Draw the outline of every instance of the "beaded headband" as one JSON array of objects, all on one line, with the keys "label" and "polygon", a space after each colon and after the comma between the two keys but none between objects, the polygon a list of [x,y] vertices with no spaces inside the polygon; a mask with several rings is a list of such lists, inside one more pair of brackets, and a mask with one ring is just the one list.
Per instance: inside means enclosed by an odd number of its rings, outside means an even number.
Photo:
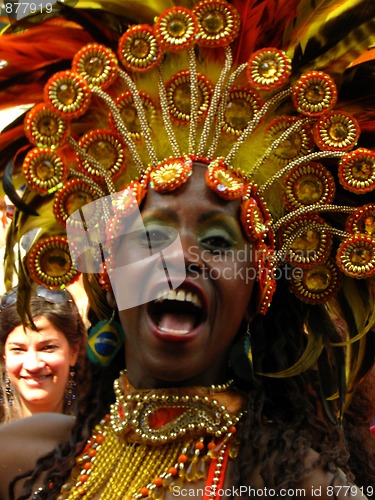
[{"label": "beaded headband", "polygon": [[[283,260],[302,274],[292,273],[291,290],[300,300],[310,303],[324,302],[338,291],[342,275],[362,279],[375,275],[375,203],[360,204],[352,195],[371,193],[375,188],[375,152],[357,145],[362,130],[355,117],[340,106],[339,95],[334,78],[325,72],[312,70],[299,74],[287,53],[277,48],[268,47],[255,51],[245,63],[234,64],[231,45],[240,32],[240,20],[236,9],[224,0],[201,0],[192,8],[172,7],[157,17],[153,25],[133,25],[120,37],[116,53],[104,45],[91,42],[76,53],[70,69],[55,73],[44,86],[44,102],[36,105],[28,112],[25,122],[26,136],[32,145],[23,162],[23,174],[29,189],[51,200],[56,224],[53,234],[36,241],[28,253],[27,270],[36,282],[52,289],[65,287],[77,278],[65,232],[74,222],[73,212],[98,199],[123,189],[138,206],[150,188],[162,193],[177,189],[190,178],[195,161],[206,163],[206,184],[224,200],[240,199],[240,218],[245,235],[265,257],[258,262],[260,291],[258,312],[266,313],[276,286],[274,271]],[[133,207],[120,193],[110,215],[99,214],[106,228],[117,229],[124,213]],[[346,192],[347,205],[336,202],[337,191]],[[109,285],[103,268],[102,282],[104,287]]]}]

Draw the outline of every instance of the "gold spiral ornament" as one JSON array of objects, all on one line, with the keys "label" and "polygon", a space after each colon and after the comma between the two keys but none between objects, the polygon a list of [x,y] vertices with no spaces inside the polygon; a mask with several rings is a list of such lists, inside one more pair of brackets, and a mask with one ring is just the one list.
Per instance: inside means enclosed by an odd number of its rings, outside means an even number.
[{"label": "gold spiral ornament", "polygon": [[40,285],[52,289],[62,289],[71,284],[78,279],[80,273],[74,269],[70,252],[73,248],[68,243],[66,236],[56,235],[38,240],[38,242],[32,246],[27,256],[27,265],[31,278]]},{"label": "gold spiral ornament", "polygon": [[72,71],[79,74],[87,81],[90,86],[98,86],[104,89],[112,85],[117,78],[118,74],[118,62],[116,56],[111,49],[99,44],[88,44],[79,51],[74,57],[72,63]]},{"label": "gold spiral ornament", "polygon": [[52,193],[61,187],[67,176],[67,170],[61,157],[54,151],[48,148],[33,148],[26,156],[23,165],[22,170],[28,186],[33,189],[44,195]]}]

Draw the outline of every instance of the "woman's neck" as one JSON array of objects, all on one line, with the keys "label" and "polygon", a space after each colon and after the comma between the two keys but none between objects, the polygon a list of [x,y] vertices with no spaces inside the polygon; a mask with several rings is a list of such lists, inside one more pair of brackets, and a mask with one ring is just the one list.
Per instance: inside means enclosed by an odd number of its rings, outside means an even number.
[{"label": "woman's neck", "polygon": [[129,368],[126,372],[128,380],[135,389],[153,389],[174,388],[203,387],[210,387],[216,385],[224,385],[231,377],[227,369],[223,369],[216,373],[209,372],[181,379],[165,380],[152,375]]}]

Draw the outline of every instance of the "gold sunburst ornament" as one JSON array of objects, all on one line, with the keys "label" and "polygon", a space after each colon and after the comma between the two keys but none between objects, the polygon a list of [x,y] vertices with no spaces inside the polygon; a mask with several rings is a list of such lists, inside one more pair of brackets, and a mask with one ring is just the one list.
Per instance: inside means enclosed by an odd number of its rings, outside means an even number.
[{"label": "gold sunburst ornament", "polygon": [[180,158],[173,158],[167,159],[162,162],[155,168],[150,171],[150,185],[156,192],[168,192],[176,189],[186,182],[192,173],[192,159],[188,157],[184,157]]},{"label": "gold sunburst ornament", "polygon": [[337,89],[335,82],[328,74],[318,71],[311,71],[302,75],[301,77],[294,86],[292,96],[295,107],[301,113],[308,116],[319,116],[326,112],[331,111],[336,104],[338,96]]},{"label": "gold sunburst ornament", "polygon": [[248,62],[247,73],[249,83],[259,90],[274,90],[282,87],[287,81],[291,72],[291,61],[283,51],[273,48],[269,48],[265,49],[261,49],[252,55]]},{"label": "gold sunburst ornament", "polygon": [[330,252],[332,243],[332,235],[325,230],[325,223],[323,219],[317,216],[312,216],[304,215],[290,222],[284,231],[281,237],[283,243],[288,250],[286,257],[291,264],[304,268],[308,267],[314,264],[320,263],[326,260]]},{"label": "gold sunburst ornament", "polygon": [[211,48],[228,46],[238,35],[240,25],[238,13],[232,6],[225,1],[221,0],[204,0],[197,3],[193,10],[197,18],[200,30],[197,36],[198,45]]},{"label": "gold sunburst ornament", "polygon": [[89,85],[85,78],[78,73],[71,71],[63,71],[57,73],[50,78],[45,87],[44,93],[46,103],[50,105],[55,112],[64,118],[70,119],[79,117],[86,112],[90,104],[91,94]]},{"label": "gold sunburst ornament", "polygon": [[358,233],[366,235],[375,238],[375,204],[371,203],[363,206],[357,209],[347,220],[346,224],[346,228],[349,233]]},{"label": "gold sunburst ornament", "polygon": [[[166,84],[166,96],[168,103],[169,112],[174,119],[181,122],[186,122],[190,120],[191,108],[191,85],[190,72],[187,70],[182,70],[174,75]],[[213,92],[213,85],[205,75],[197,74],[197,89],[198,118],[202,120],[207,113]]]},{"label": "gold sunburst ornament", "polygon": [[57,190],[67,178],[68,172],[63,160],[56,152],[48,148],[33,148],[26,156],[23,165],[23,174],[29,187],[45,195],[50,194]]},{"label": "gold sunburst ornament", "polygon": [[159,45],[166,51],[179,52],[187,49],[193,46],[196,40],[196,35],[198,31],[198,26],[196,16],[188,9],[181,7],[173,7],[166,11],[158,17],[155,27],[155,32]]},{"label": "gold sunburst ornament", "polygon": [[32,248],[28,254],[27,259],[27,267],[31,276],[36,282],[42,286],[46,286],[51,289],[61,289],[72,283],[78,279],[80,274],[73,266],[72,260],[70,255],[71,249],[65,236],[61,235],[56,235],[39,240]]},{"label": "gold sunburst ornament", "polygon": [[354,117],[343,111],[334,111],[324,114],[316,123],[314,132],[314,136],[316,143],[321,150],[332,150],[347,151],[353,149],[357,142],[360,134],[360,129],[358,124]]},{"label": "gold sunburst ornament", "polygon": [[105,47],[99,44],[88,44],[75,55],[72,62],[72,71],[81,75],[91,86],[98,86],[104,89],[113,84],[118,75],[118,62],[116,56],[111,49]]},{"label": "gold sunburst ornament", "polygon": [[349,153],[343,157],[339,164],[338,173],[340,182],[344,188],[357,194],[362,194],[374,190],[375,186],[375,152],[362,148],[358,148],[358,149]]},{"label": "gold sunburst ornament", "polygon": [[208,186],[212,189],[221,197],[228,200],[244,197],[247,189],[247,184],[246,180],[224,166],[222,159],[217,159],[209,164],[206,174],[206,179]]},{"label": "gold sunburst ornament", "polygon": [[[101,196],[101,192],[95,189],[93,186],[81,179],[72,179],[62,186],[54,198],[53,211],[55,218],[65,226],[68,218],[77,210],[97,199]],[[93,210],[90,218],[92,222],[94,216],[99,220],[100,220],[102,214],[95,214]],[[76,227],[78,222],[70,218],[70,225],[73,223]]]},{"label": "gold sunburst ornament", "polygon": [[125,166],[126,161],[124,144],[120,136],[116,133],[103,129],[99,129],[85,134],[80,140],[78,144],[83,153],[87,153],[87,156],[82,155],[78,157],[80,169],[85,172],[94,180],[98,182],[105,182],[105,175],[107,174],[112,177],[118,175]]},{"label": "gold sunburst ornament", "polygon": [[251,90],[246,87],[235,87],[229,93],[224,113],[223,131],[235,136],[240,136],[254,116],[261,108],[261,100],[259,95],[253,90]]},{"label": "gold sunburst ornament", "polygon": [[285,178],[285,200],[289,210],[297,209],[305,206],[309,206],[319,204],[332,204],[335,194],[335,183],[333,175],[323,165],[313,162],[306,165],[296,167],[289,172]]},{"label": "gold sunburst ornament", "polygon": [[343,242],[340,246],[337,253],[337,263],[341,270],[348,276],[355,278],[370,277],[375,274],[375,239],[366,235],[361,234],[352,236]]},{"label": "gold sunburst ornament", "polygon": [[130,28],[121,38],[119,42],[118,49],[119,60],[127,70],[137,72],[149,71],[160,63],[163,54],[163,50],[158,43],[153,30],[149,25],[139,25]]},{"label": "gold sunburst ornament", "polygon": [[334,295],[337,291],[340,283],[339,280],[339,271],[336,265],[331,261],[329,260],[325,263],[321,263],[313,266],[308,269],[300,276],[296,277],[292,276],[292,287],[293,293],[303,301],[310,303],[320,303],[322,300],[327,299]]},{"label": "gold sunburst ornament", "polygon": [[67,140],[70,133],[70,129],[69,122],[62,118],[44,103],[40,103],[34,107],[27,113],[25,121],[25,133],[30,142],[34,145],[40,147],[45,147],[56,148],[63,145]]}]

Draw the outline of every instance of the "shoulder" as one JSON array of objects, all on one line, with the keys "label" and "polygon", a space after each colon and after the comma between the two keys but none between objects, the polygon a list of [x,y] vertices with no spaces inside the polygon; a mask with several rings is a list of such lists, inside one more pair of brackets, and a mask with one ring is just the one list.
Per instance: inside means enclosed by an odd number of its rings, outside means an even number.
[{"label": "shoulder", "polygon": [[318,454],[311,450],[306,457],[306,465],[312,469],[304,475],[298,486],[304,493],[304,498],[314,498],[318,497],[323,500],[325,499],[330,500],[334,499],[343,500],[347,500],[355,498],[366,500],[366,497],[361,490],[348,480],[344,473],[339,469],[335,473],[326,471],[321,466],[313,467],[313,464],[317,462]]},{"label": "shoulder", "polygon": [[74,417],[56,413],[41,413],[30,417],[14,421],[0,426],[0,434],[2,449],[4,452],[4,446],[7,447],[7,443],[12,448],[14,454],[14,445],[19,441],[23,443],[23,450],[26,445],[32,447],[37,439],[39,441],[38,448],[41,449],[41,440],[48,449],[54,443],[58,443],[66,438],[75,423]]},{"label": "shoulder", "polygon": [[[284,498],[298,498],[328,500],[349,500],[354,498],[366,500],[365,494],[346,478],[345,474],[339,469],[331,473],[318,464],[319,458],[319,454],[311,449],[306,453],[304,464],[307,471],[293,488],[284,487],[280,491],[280,496]],[[262,491],[264,495],[267,494],[268,489],[266,488],[260,473],[260,467],[259,465],[253,469],[250,479],[250,484]],[[275,493],[272,487],[271,490]]]},{"label": "shoulder", "polygon": [[8,485],[14,477],[34,468],[38,459],[44,455],[50,452],[59,444],[68,439],[71,430],[75,422],[75,418],[70,416],[58,414],[45,414],[37,414],[30,417],[5,424],[0,425],[1,458],[0,465],[0,498],[8,498]]}]

